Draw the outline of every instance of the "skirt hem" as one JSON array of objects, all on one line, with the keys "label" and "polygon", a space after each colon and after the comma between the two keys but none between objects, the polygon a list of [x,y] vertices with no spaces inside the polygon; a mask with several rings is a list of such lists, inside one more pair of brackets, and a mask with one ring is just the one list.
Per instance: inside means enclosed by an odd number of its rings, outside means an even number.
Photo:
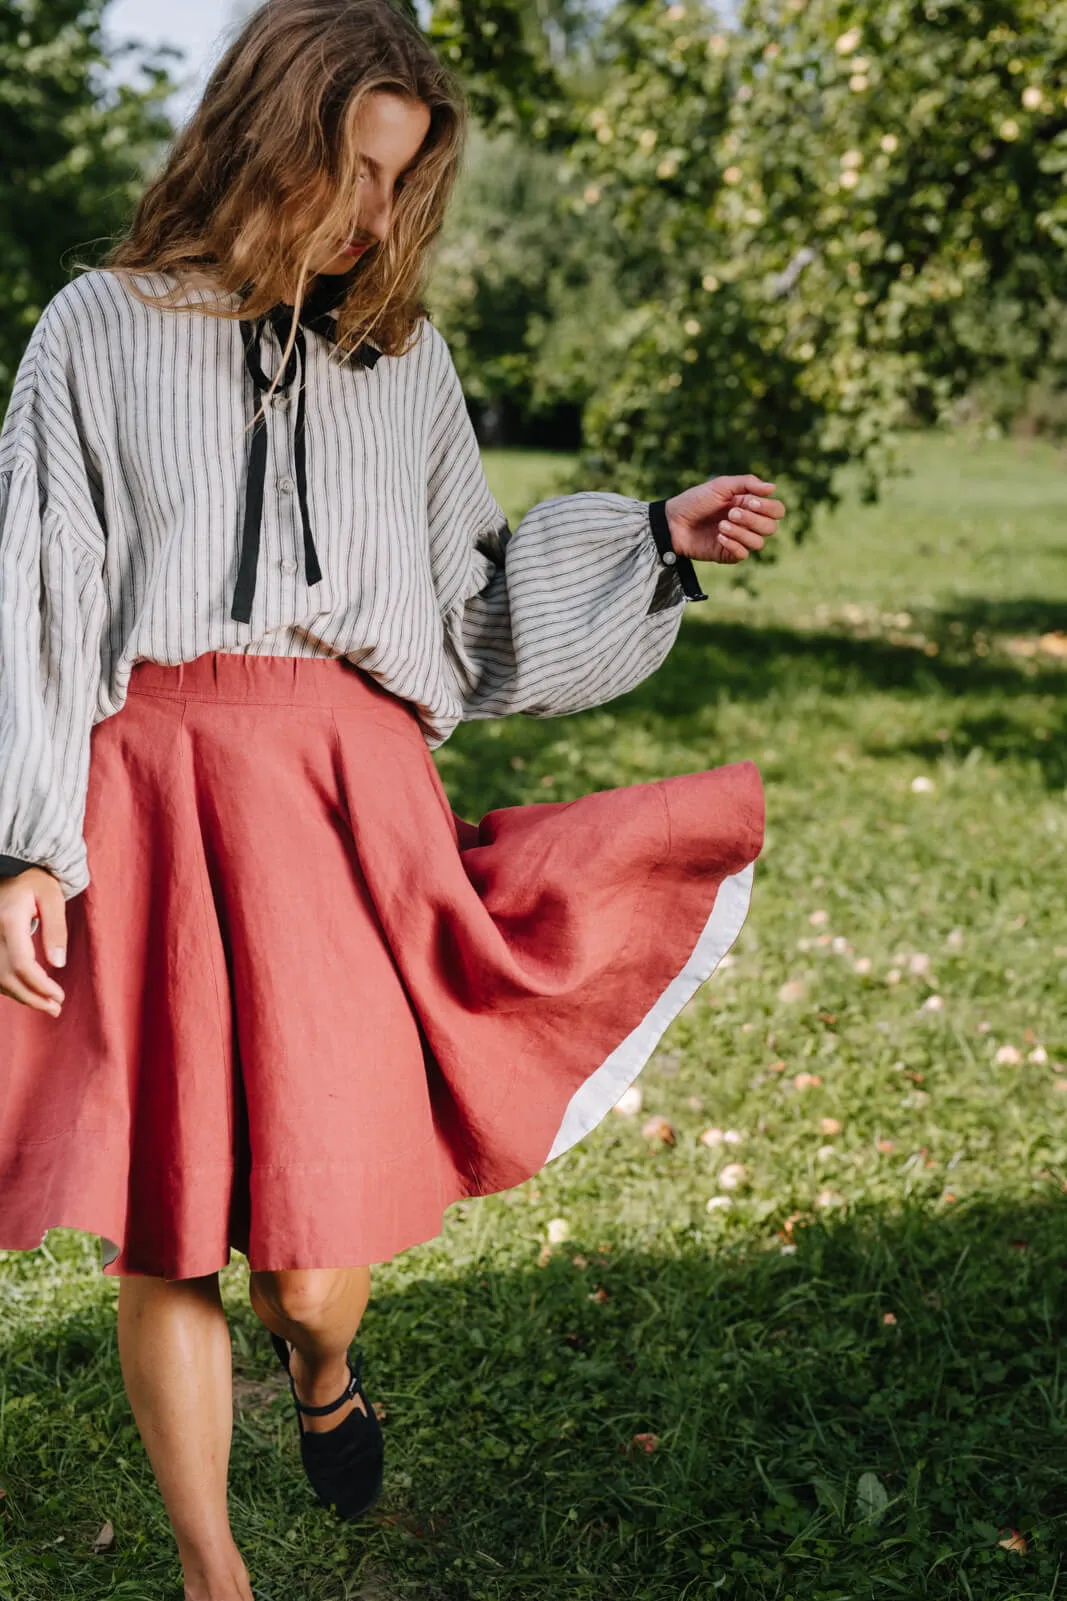
[{"label": "skirt hem", "polygon": [[[352,1261],[326,1260],[278,1260],[273,1266],[250,1266],[252,1271],[310,1270],[379,1265],[408,1250],[441,1237],[448,1208],[465,1200],[505,1192],[539,1173],[547,1163],[558,1159],[594,1130],[640,1074],[671,1023],[714,972],[741,932],[750,906],[755,866],[751,865],[722,881],[711,913],[685,965],[661,993],[639,1024],[578,1089],[569,1103],[547,1156],[525,1176],[502,1186],[457,1195],[443,1205],[436,1228],[431,1224],[406,1232],[393,1250],[367,1258],[367,1252]],[[114,1264],[121,1258],[121,1247],[103,1232],[89,1227],[84,1232],[99,1236],[102,1271],[109,1276],[143,1276],[136,1271],[114,1272]],[[230,1245],[221,1260],[174,1277],[188,1278],[206,1276],[228,1266],[237,1247]],[[51,1227],[83,1228],[83,1225],[55,1223]]]},{"label": "skirt hem", "polygon": [[754,878],[753,862],[739,873],[723,879],[711,913],[683,969],[662,992],[641,1022],[574,1093],[545,1162],[556,1160],[600,1123],[640,1074],[671,1023],[714,972],[739,935],[748,914]]}]

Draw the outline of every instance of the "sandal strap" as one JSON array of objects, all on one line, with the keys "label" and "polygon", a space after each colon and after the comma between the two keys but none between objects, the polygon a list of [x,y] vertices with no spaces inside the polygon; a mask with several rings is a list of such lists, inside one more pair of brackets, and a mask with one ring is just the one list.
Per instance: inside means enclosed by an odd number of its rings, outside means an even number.
[{"label": "sandal strap", "polygon": [[308,1416],[319,1417],[327,1416],[337,1411],[351,1399],[361,1394],[361,1381],[362,1353],[359,1354],[354,1365],[349,1359],[349,1381],[344,1391],[336,1400],[323,1406],[311,1406],[300,1401],[296,1395],[294,1383],[290,1375],[290,1388],[294,1404],[298,1412]]}]

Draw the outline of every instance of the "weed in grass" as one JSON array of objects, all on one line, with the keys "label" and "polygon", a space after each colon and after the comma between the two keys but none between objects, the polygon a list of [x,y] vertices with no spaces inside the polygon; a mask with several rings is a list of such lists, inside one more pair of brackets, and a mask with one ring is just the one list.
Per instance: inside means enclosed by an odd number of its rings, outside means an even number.
[{"label": "weed in grass", "polygon": [[[237,1370],[232,1518],[264,1601],[896,1601],[1047,1601],[1066,1593],[1067,1441],[1063,1388],[1067,1071],[1063,660],[1039,641],[1067,629],[1067,488],[1053,450],[923,437],[909,451],[914,470],[875,507],[846,502],[809,546],[760,571],[754,597],[715,569],[664,670],[630,697],[575,719],[469,724],[438,756],[456,808],[466,814],[755,757],[768,787],[769,831],[751,918],[733,955],[677,1022],[643,1076],[640,1113],[608,1119],[574,1150],[511,1193],[451,1208],[441,1238],[378,1269],[362,1335],[370,1393],[387,1407],[388,1493],[367,1523],[346,1528],[319,1513],[299,1473],[295,1424],[237,1262],[225,1274]],[[180,1594],[167,1527],[122,1394],[114,1334],[113,1291],[83,1238],[56,1233],[44,1252],[0,1257],[0,1590],[3,1601],[162,1601]],[[490,464],[511,512],[565,465],[528,459]],[[114,1523],[114,1549],[90,1552],[104,1521]]]}]

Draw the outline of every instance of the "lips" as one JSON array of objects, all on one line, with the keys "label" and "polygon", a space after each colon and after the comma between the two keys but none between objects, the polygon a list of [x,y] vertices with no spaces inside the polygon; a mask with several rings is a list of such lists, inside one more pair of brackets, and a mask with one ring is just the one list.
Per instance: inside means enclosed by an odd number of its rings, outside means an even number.
[{"label": "lips", "polygon": [[342,253],[353,258],[357,258],[363,254],[370,248],[369,244],[355,242],[351,242],[343,247]]}]

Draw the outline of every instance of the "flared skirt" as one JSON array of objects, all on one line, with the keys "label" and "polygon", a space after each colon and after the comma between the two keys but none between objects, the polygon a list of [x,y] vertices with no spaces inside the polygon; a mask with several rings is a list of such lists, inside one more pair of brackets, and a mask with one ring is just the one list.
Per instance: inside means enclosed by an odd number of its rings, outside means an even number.
[{"label": "flared skirt", "polygon": [[575,801],[501,807],[472,824],[454,816],[414,711],[344,660],[211,653],[177,667],[138,662],[122,709],[93,728],[84,830],[92,883],[67,904],[69,947],[59,1019],[0,997],[0,1248],[33,1249],[53,1225],[103,1236],[108,1272],[185,1278],[217,1271],[236,1247],[256,1270],[377,1263],[438,1234],[450,1203],[515,1187],[592,1130],[634,1081],[668,1025],[721,960],[742,927],[763,832],[762,787],[749,762],[588,795]]}]

